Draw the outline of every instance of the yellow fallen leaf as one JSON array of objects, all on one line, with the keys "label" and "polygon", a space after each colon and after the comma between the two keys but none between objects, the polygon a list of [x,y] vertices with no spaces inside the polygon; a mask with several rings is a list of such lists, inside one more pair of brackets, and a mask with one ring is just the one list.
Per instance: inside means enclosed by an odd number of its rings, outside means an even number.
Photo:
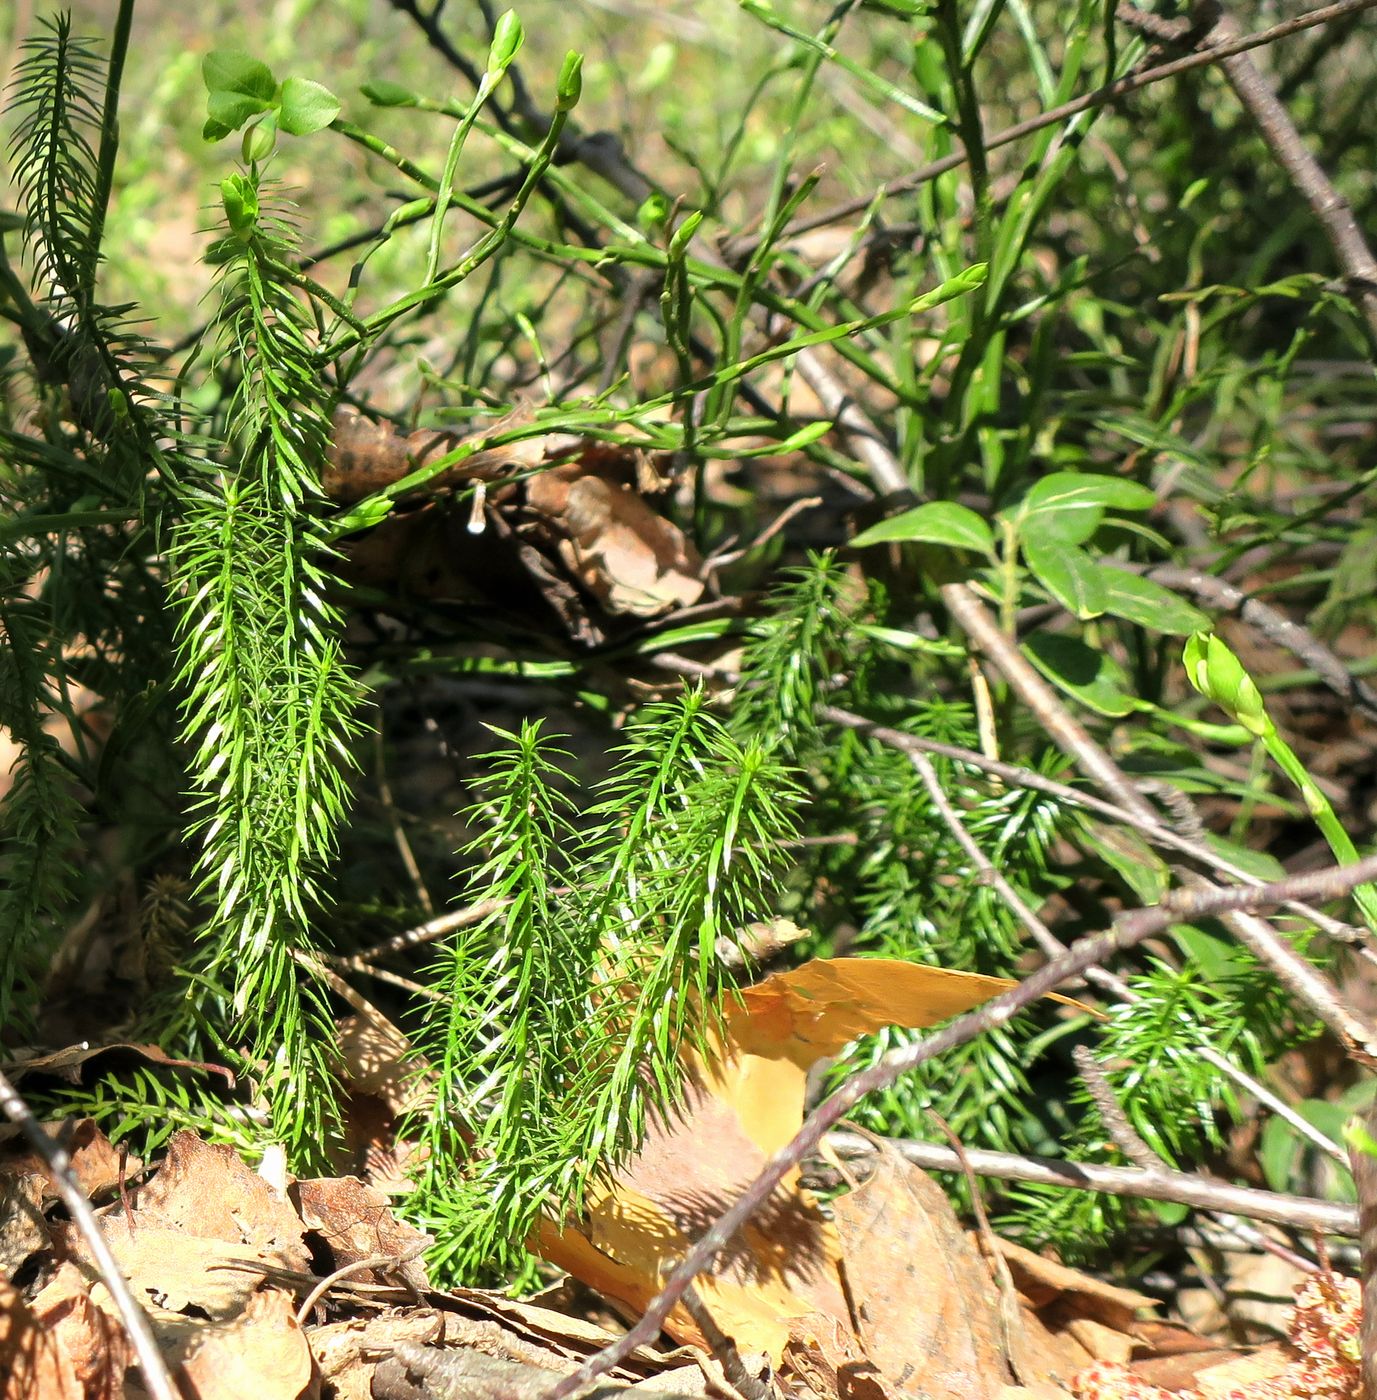
[{"label": "yellow fallen leaf", "polygon": [[[857,1037],[889,1026],[926,1027],[972,1008],[1015,985],[1012,981],[887,959],[819,959],[746,989],[725,1010],[720,1052],[709,1065],[691,1064],[691,1083],[679,1112],[653,1126],[642,1149],[611,1181],[590,1196],[582,1220],[542,1223],[537,1246],[546,1259],[639,1314],[660,1289],[662,1276],[759,1173],[769,1157],[793,1137],[802,1123],[807,1071],[817,1059],[836,1053]],[[716,1323],[744,1352],[767,1351],[777,1363],[788,1340],[791,1320],[819,1315],[850,1328],[837,1233],[793,1173],[695,1286]],[[666,1328],[678,1341],[707,1345],[688,1312],[676,1308]]]}]

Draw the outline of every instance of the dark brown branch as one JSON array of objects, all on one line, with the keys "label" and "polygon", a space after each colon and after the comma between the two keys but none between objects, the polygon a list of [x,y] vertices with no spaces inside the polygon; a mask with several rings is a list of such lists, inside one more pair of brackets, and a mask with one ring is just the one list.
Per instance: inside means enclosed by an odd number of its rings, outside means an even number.
[{"label": "dark brown branch", "polygon": [[[1304,143],[1289,114],[1249,54],[1242,51],[1221,55],[1219,62],[1233,90],[1258,127],[1259,133],[1297,191],[1304,197],[1331,246],[1339,266],[1349,283],[1349,290],[1365,316],[1372,336],[1377,340],[1377,264],[1351,208]],[[1206,42],[1217,48],[1233,44],[1241,34],[1237,22],[1212,0],[1202,0],[1197,12],[1215,20]]]}]

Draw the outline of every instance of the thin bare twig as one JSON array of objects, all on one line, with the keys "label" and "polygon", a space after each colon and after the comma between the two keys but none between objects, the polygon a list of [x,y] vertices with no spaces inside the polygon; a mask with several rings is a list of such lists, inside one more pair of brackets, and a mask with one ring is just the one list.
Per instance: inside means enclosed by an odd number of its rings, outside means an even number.
[{"label": "thin bare twig", "polygon": [[1302,956],[1263,920],[1241,909],[1222,917],[1227,927],[1261,960],[1269,965],[1280,983],[1304,1003],[1336,1034],[1350,1052],[1370,1066],[1377,1065],[1377,1028],[1348,1005],[1328,977]]},{"label": "thin bare twig", "polygon": [[377,782],[380,800],[400,858],[416,893],[421,907],[427,915],[434,917],[434,905],[395,803],[387,771],[385,732],[381,713],[374,734],[374,746]]},{"label": "thin bare twig", "polygon": [[1159,1156],[1151,1150],[1131,1124],[1101,1067],[1088,1046],[1081,1045],[1073,1048],[1073,1059],[1104,1126],[1115,1144],[1129,1161],[1142,1170],[1154,1171],[1163,1165]]},{"label": "thin bare twig", "polygon": [[344,965],[355,970],[367,970],[366,965],[381,958],[419,946],[460,928],[479,922],[505,906],[506,900],[488,899],[439,916],[385,940],[343,960]]},{"label": "thin bare twig", "polygon": [[1125,913],[1107,930],[1080,940],[1018,985],[917,1042],[894,1050],[846,1082],[809,1116],[791,1142],[773,1156],[759,1176],[691,1248],[635,1325],[622,1337],[592,1357],[548,1392],[547,1400],[562,1400],[625,1360],[638,1346],[652,1343],[686,1288],[778,1187],[865,1096],[885,1088],[913,1069],[1009,1022],[1033,1002],[1073,978],[1175,923],[1274,905],[1289,899],[1332,899],[1377,876],[1377,856],[1353,864],[1299,875],[1259,887],[1193,888],[1170,891],[1158,905]]},{"label": "thin bare twig", "polygon": [[338,1283],[360,1272],[377,1269],[399,1269],[403,1264],[413,1261],[426,1252],[432,1242],[428,1240],[403,1253],[381,1253],[356,1260],[339,1268],[319,1280],[307,1295],[298,1309],[297,1318],[298,1325],[305,1326],[317,1304]]},{"label": "thin bare twig", "polygon": [[764,1400],[771,1392],[771,1386],[748,1371],[734,1339],[723,1332],[696,1289],[690,1284],[684,1291],[681,1302],[708,1343],[711,1352],[721,1365],[726,1379],[745,1400]]},{"label": "thin bare twig", "polygon": [[1157,816],[1148,802],[1081,724],[1069,712],[1052,689],[1024,659],[971,588],[963,583],[942,585],[940,594],[950,613],[975,644],[992,660],[1031,710],[1039,724],[1085,773],[1123,809],[1133,814],[1140,821],[1158,825]]},{"label": "thin bare twig", "polygon": [[[1219,63],[1234,92],[1255,123],[1260,135],[1297,190],[1306,201],[1331,246],[1337,262],[1349,284],[1349,290],[1365,316],[1371,335],[1377,340],[1377,263],[1351,208],[1303,140],[1289,114],[1250,55],[1242,50],[1221,55]],[[1233,44],[1240,36],[1239,25],[1213,0],[1202,0],[1196,9],[1200,15],[1216,20],[1204,41],[1217,49]]]},{"label": "thin bare twig", "polygon": [[[973,1171],[982,1176],[1113,1195],[1172,1202],[1207,1211],[1227,1213],[1307,1231],[1353,1237],[1360,1235],[1359,1212],[1351,1205],[1239,1187],[1158,1166],[1149,1169],[1100,1165],[963,1147],[963,1154]],[[928,1171],[959,1172],[961,1163],[952,1148],[914,1140],[892,1140],[892,1145],[909,1161]],[[845,1159],[873,1150],[867,1138],[844,1130],[830,1133],[826,1141]]]},{"label": "thin bare twig", "polygon": [[908,754],[909,760],[917,772],[938,814],[958,844],[974,865],[979,879],[993,888],[1047,955],[1055,957],[1065,946],[1021,897],[970,834],[947,795],[927,754],[914,751]]},{"label": "thin bare twig", "polygon": [[[1369,1154],[1360,1140],[1354,1140],[1350,1147],[1351,1166],[1357,1194],[1360,1231],[1360,1264],[1362,1284],[1361,1327],[1360,1337],[1363,1392],[1366,1397],[1377,1396],[1377,1158]],[[1364,1118],[1363,1126],[1370,1142],[1377,1139],[1377,1105],[1369,1108]]]},{"label": "thin bare twig", "polygon": [[[1377,0],[1341,0],[1252,34],[1126,75],[1091,92],[988,136],[983,143],[986,151],[1007,145],[1092,108],[1103,106],[1163,80],[1278,41],[1293,34],[1372,8]],[[886,183],[882,192],[886,196],[909,192],[966,163],[967,155],[963,147],[900,178]],[[851,199],[790,224],[781,237],[788,239],[868,210],[876,197],[873,192],[863,198]],[[749,252],[752,244],[741,242],[731,244],[733,254]]]},{"label": "thin bare twig", "polygon": [[75,1180],[70,1155],[43,1130],[6,1075],[0,1071],[0,1107],[20,1129],[51,1172],[55,1184],[110,1293],[135,1352],[145,1388],[154,1400],[181,1400],[157,1344],[146,1315],[133,1296],[86,1197]]}]

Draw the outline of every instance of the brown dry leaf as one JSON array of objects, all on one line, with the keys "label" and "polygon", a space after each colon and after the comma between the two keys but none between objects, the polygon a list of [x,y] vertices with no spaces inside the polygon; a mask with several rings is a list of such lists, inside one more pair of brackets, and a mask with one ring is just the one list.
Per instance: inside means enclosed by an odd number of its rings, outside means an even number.
[{"label": "brown dry leaf", "polygon": [[395,1266],[363,1271],[353,1276],[356,1281],[388,1284],[400,1278],[419,1291],[430,1286],[423,1261],[415,1256],[417,1249],[429,1247],[432,1238],[392,1216],[386,1196],[353,1176],[299,1181],[291,1190],[305,1227],[323,1238],[333,1258],[332,1268],[339,1268],[376,1255],[414,1256]]},{"label": "brown dry leaf", "polygon": [[28,1306],[37,1327],[55,1342],[86,1400],[120,1400],[124,1393],[124,1378],[133,1356],[133,1351],[103,1284],[97,1290],[103,1305],[92,1294],[81,1271],[70,1262],[63,1262],[54,1276]]},{"label": "brown dry leaf", "polygon": [[263,1257],[283,1261],[286,1267],[304,1270],[310,1261],[303,1239],[305,1228],[295,1210],[262,1179],[248,1168],[230,1147],[205,1143],[190,1132],[180,1131],[172,1136],[163,1162],[150,1182],[136,1193],[135,1232],[158,1227],[201,1239],[217,1240],[259,1251]]},{"label": "brown dry leaf", "polygon": [[814,1315],[791,1323],[782,1369],[789,1379],[789,1392],[797,1388],[819,1400],[894,1400],[897,1394],[872,1360],[865,1355],[850,1328],[837,1320]]},{"label": "brown dry leaf", "polygon": [[243,1312],[231,1321],[198,1327],[184,1353],[181,1371],[188,1394],[198,1400],[294,1400],[319,1394],[310,1351],[295,1314],[292,1295],[274,1288],[252,1296]]},{"label": "brown dry leaf", "polygon": [[233,1076],[221,1066],[172,1058],[155,1045],[142,1043],[115,1042],[96,1046],[84,1044],[49,1053],[22,1053],[0,1064],[7,1076],[16,1084],[32,1074],[50,1075],[77,1086],[83,1082],[83,1068],[92,1060],[103,1057],[134,1060],[146,1064],[163,1067],[198,1069],[227,1076],[232,1084]]},{"label": "brown dry leaf", "polygon": [[[481,1290],[461,1290],[451,1293],[428,1293],[428,1308],[394,1309],[367,1320],[357,1319],[308,1329],[308,1338],[324,1384],[334,1400],[372,1400],[372,1376],[378,1360],[406,1341],[441,1347],[467,1347],[495,1357],[540,1366],[563,1376],[613,1340],[613,1334],[579,1318]],[[657,1377],[685,1358],[683,1353],[664,1354],[642,1347],[610,1373],[608,1380],[625,1382]]]},{"label": "brown dry leaf", "polygon": [[833,1204],[855,1323],[866,1353],[898,1393],[933,1400],[990,1400],[1013,1380],[1000,1336],[999,1301],[987,1264],[965,1234],[944,1192],[927,1174],[888,1148],[881,1148],[869,1179]]},{"label": "brown dry leaf", "polygon": [[396,1026],[373,1017],[351,1015],[338,1022],[341,1079],[353,1094],[363,1093],[377,1097],[398,1117],[421,1107],[434,1093],[417,1076],[414,1050],[408,1038]]},{"label": "brown dry leaf", "polygon": [[[251,1172],[229,1148],[205,1144],[188,1132],[173,1136],[164,1162],[148,1184],[131,1193],[135,1207],[130,1219],[117,1204],[98,1213],[101,1230],[122,1272],[148,1313],[161,1344],[181,1349],[206,1325],[204,1319],[227,1322],[242,1314],[264,1282],[286,1274],[305,1275],[309,1265],[302,1221],[263,1179]],[[94,1269],[85,1240],[74,1226],[67,1224],[52,1229],[61,1252],[88,1270]]]},{"label": "brown dry leaf", "polygon": [[[327,498],[339,504],[353,504],[455,451],[465,441],[460,435],[435,429],[423,429],[401,434],[388,422],[373,422],[349,408],[341,408],[334,417],[332,438],[320,481]],[[546,433],[492,448],[479,448],[415,489],[428,495],[477,479],[491,481],[513,476],[567,456],[578,439]],[[495,435],[531,418],[529,410],[520,410],[489,426],[484,436]]]},{"label": "brown dry leaf", "polygon": [[51,1239],[43,1210],[46,1182],[44,1177],[36,1173],[26,1173],[18,1176],[0,1175],[0,1277],[10,1280],[33,1255],[51,1247]]},{"label": "brown dry leaf", "polygon": [[1102,1281],[1008,1241],[998,1240],[997,1245],[1009,1268],[1022,1302],[1026,1353],[1019,1355],[1037,1374],[1071,1376],[1093,1361],[1127,1362],[1143,1332],[1137,1314],[1158,1305],[1154,1298]]},{"label": "brown dry leaf", "polygon": [[620,480],[616,474],[580,463],[545,471],[527,483],[528,505],[555,525],[562,537],[558,540],[558,555],[576,579],[611,614],[650,617],[698,602],[703,595],[702,559],[682,531],[654,510],[631,482]]},{"label": "brown dry leaf", "polygon": [[1005,1240],[997,1239],[995,1243],[1009,1268],[1021,1303],[1017,1359],[1020,1376],[1069,1378],[1096,1360],[1125,1361],[1131,1355],[1141,1327],[1134,1319],[1139,1310],[1155,1306],[1155,1299],[1108,1284]]},{"label": "brown dry leaf", "polygon": [[[725,1012],[724,1051],[710,1069],[698,1069],[680,1114],[653,1127],[642,1150],[612,1182],[590,1194],[585,1219],[560,1226],[542,1223],[538,1246],[546,1258],[638,1314],[658,1291],[662,1269],[681,1254],[759,1173],[770,1156],[789,1141],[801,1125],[808,1067],[861,1034],[894,1024],[920,1028],[968,1010],[1011,986],[1013,982],[886,959],[820,959],[749,988]],[[788,1341],[791,1324],[809,1319],[820,1334],[824,1318],[850,1333],[837,1234],[794,1174],[785,1181],[766,1210],[746,1226],[696,1286],[715,1322],[745,1351],[764,1351],[778,1361]],[[687,1313],[678,1308],[666,1328],[677,1340],[706,1344]]]},{"label": "brown dry leaf", "polygon": [[18,1291],[6,1282],[0,1281],[0,1400],[84,1400],[84,1389],[72,1362],[51,1330],[41,1327]]},{"label": "brown dry leaf", "polygon": [[[85,1118],[43,1125],[49,1133],[59,1134],[70,1156],[72,1173],[85,1195],[97,1198],[117,1187],[120,1181],[138,1173],[142,1166],[140,1159],[128,1156],[122,1163],[120,1153],[93,1119]],[[47,1182],[47,1196],[57,1200],[58,1193],[51,1169],[46,1160],[30,1149],[22,1152],[6,1153],[0,1160],[0,1174],[38,1175]]]},{"label": "brown dry leaf", "polygon": [[[295,1272],[287,1258],[275,1251],[194,1236],[181,1230],[138,1224],[131,1235],[123,1218],[107,1214],[101,1217],[102,1233],[136,1297],[147,1310],[161,1336],[176,1337],[182,1333],[185,1316],[226,1320],[241,1312],[250,1296],[270,1277],[283,1269]],[[54,1227],[62,1253],[90,1271],[95,1267],[79,1234],[69,1225]]]}]

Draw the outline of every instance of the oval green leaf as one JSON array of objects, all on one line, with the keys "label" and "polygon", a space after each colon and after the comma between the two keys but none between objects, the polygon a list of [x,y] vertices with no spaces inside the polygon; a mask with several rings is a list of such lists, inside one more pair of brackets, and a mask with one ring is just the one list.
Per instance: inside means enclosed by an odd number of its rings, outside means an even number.
[{"label": "oval green leaf", "polygon": [[1184,600],[1175,593],[1149,578],[1110,567],[1102,569],[1107,596],[1104,611],[1154,631],[1171,634],[1188,635],[1197,631],[1207,631],[1213,625],[1208,615]]},{"label": "oval green leaf", "polygon": [[397,83],[387,80],[370,80],[361,87],[362,94],[374,105],[383,107],[414,106],[420,99],[415,92]]},{"label": "oval green leaf", "polygon": [[202,64],[203,81],[209,93],[230,93],[253,99],[259,104],[254,110],[263,110],[273,103],[276,93],[276,84],[272,72],[268,66],[244,52],[235,50],[213,50],[204,57]]},{"label": "oval green leaf", "polygon": [[1047,680],[1091,710],[1111,718],[1123,717],[1136,709],[1136,701],[1128,692],[1126,679],[1120,667],[1105,651],[1093,648],[1074,637],[1040,630],[1029,633],[1022,643],[1022,651]]},{"label": "oval green leaf", "polygon": [[994,543],[992,533],[987,523],[973,511],[954,502],[941,501],[927,503],[878,523],[854,538],[852,544],[857,547],[896,542],[920,542],[970,550],[992,556]]},{"label": "oval green leaf", "polygon": [[1019,511],[1021,532],[1035,522],[1038,530],[1054,534],[1068,543],[1082,543],[1090,538],[1098,527],[1107,508],[1126,510],[1146,510],[1155,503],[1155,495],[1150,489],[1132,481],[1107,476],[1072,472],[1056,472],[1036,482],[1026,495]]},{"label": "oval green leaf", "polygon": [[341,103],[329,89],[311,80],[291,76],[283,84],[279,124],[283,130],[294,136],[306,136],[325,128],[339,115]]},{"label": "oval green leaf", "polygon": [[1108,596],[1104,575],[1106,571],[1081,549],[1054,536],[1033,533],[1022,540],[1024,556],[1031,571],[1052,597],[1076,617],[1085,621],[1106,612]]}]

